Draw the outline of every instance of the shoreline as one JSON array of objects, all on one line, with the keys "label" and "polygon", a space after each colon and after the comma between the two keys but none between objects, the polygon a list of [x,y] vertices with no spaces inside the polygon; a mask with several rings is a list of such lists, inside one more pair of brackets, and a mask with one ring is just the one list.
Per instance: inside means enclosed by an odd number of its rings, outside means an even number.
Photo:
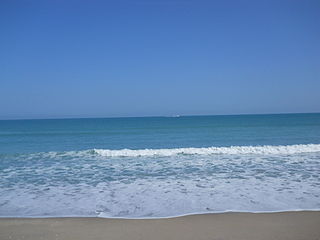
[{"label": "shoreline", "polygon": [[95,240],[106,239],[142,239],[153,239],[157,240],[164,239],[205,239],[203,240],[241,239],[245,240],[294,239],[301,240],[306,239],[315,240],[320,239],[320,211],[290,211],[288,212],[258,213],[228,212],[226,213],[213,213],[197,214],[168,218],[146,219],[123,219],[117,218],[83,217],[43,218],[0,218],[0,239],[41,239],[70,240],[75,239],[80,240],[91,239]]},{"label": "shoreline", "polygon": [[96,215],[98,216],[86,215],[69,215],[53,216],[47,215],[49,216],[0,216],[0,219],[52,219],[75,218],[80,218],[78,219],[85,218],[109,219],[132,220],[147,220],[168,219],[172,219],[176,218],[192,216],[197,215],[209,215],[214,214],[212,215],[221,214],[231,214],[229,213],[236,214],[242,213],[249,214],[264,214],[277,213],[300,212],[320,212],[320,209],[290,209],[289,210],[285,210],[263,211],[251,211],[229,210],[213,212],[197,212],[189,213],[178,215],[174,215],[155,217],[120,217],[102,216]]}]

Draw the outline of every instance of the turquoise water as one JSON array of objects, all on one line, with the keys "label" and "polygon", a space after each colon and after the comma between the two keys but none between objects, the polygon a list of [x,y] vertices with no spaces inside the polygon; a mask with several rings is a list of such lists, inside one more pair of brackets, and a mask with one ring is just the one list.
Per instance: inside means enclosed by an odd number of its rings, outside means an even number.
[{"label": "turquoise water", "polygon": [[102,118],[92,119],[20,120],[0,120],[0,216],[90,216],[113,217],[164,217],[203,212],[246,211],[282,211],[300,209],[320,209],[320,114],[282,114],[278,115],[199,116],[195,117]]}]

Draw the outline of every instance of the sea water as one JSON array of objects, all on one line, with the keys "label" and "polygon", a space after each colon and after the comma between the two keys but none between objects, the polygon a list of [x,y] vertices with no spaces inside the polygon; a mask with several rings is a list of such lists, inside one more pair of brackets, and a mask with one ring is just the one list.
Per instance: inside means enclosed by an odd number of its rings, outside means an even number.
[{"label": "sea water", "polygon": [[129,118],[68,119],[45,120],[0,120],[0,217],[28,217],[90,216],[134,218],[154,218],[199,213],[234,211],[259,212],[320,209],[320,114],[283,114],[279,115],[198,116]]}]

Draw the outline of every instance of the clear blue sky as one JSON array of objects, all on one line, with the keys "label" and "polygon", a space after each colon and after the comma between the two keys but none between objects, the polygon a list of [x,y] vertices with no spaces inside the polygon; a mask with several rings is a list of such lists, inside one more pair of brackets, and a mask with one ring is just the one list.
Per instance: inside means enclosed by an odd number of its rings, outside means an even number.
[{"label": "clear blue sky", "polygon": [[127,116],[221,114],[306,112],[320,112],[320,0],[235,1],[139,0],[124,1],[120,0],[109,1],[34,0],[0,0],[0,118],[100,117]]}]

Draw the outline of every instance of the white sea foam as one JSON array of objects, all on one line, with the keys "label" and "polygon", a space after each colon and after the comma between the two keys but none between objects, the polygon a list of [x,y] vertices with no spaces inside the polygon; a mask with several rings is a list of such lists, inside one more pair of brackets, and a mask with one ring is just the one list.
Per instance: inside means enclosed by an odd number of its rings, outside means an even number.
[{"label": "white sea foam", "polygon": [[[297,210],[295,209],[312,210],[320,209],[319,198],[317,194],[317,188],[306,182],[287,182],[283,180],[271,179],[265,182],[252,178],[245,180],[231,179],[227,182],[223,179],[217,179],[213,177],[206,181],[198,182],[194,180],[177,181],[172,179],[162,180],[140,180],[129,184],[117,182],[111,184],[105,183],[100,183],[96,186],[86,185],[87,184],[44,187],[38,187],[27,185],[23,188],[15,188],[13,192],[0,190],[1,196],[0,216],[28,217],[41,216],[77,216],[81,217],[92,216],[119,218],[157,218],[184,215],[195,213],[224,212],[232,211],[237,212],[263,212]],[[303,193],[298,189],[304,189]]]},{"label": "white sea foam", "polygon": [[110,150],[102,149],[79,151],[38,153],[34,154],[18,155],[13,159],[9,155],[7,160],[10,164],[4,166],[0,173],[0,216],[22,216],[26,217],[39,216],[89,216],[135,218],[153,218],[175,216],[194,213],[234,211],[260,212],[293,210],[298,209],[311,210],[320,209],[320,178],[319,174],[320,164],[320,144],[310,144],[306,145],[272,146],[260,146],[160,149],[132,150]]},{"label": "white sea foam", "polygon": [[117,150],[111,149],[93,149],[77,151],[53,152],[42,152],[30,154],[23,154],[25,159],[32,159],[36,157],[47,158],[62,158],[66,157],[75,158],[92,157],[94,155],[107,158],[118,157],[172,157],[180,155],[246,155],[285,155],[309,153],[313,153],[320,152],[320,144],[298,144],[296,145],[274,145],[252,146],[241,146],[219,147],[207,147],[199,148],[195,147],[187,148],[174,148],[152,149],[121,149]]},{"label": "white sea foam", "polygon": [[184,148],[162,149],[140,149],[136,150],[128,149],[115,150],[105,149],[94,149],[94,152],[102,156],[107,157],[138,157],[143,156],[147,157],[154,156],[164,156],[187,155],[201,155],[224,154],[294,154],[305,153],[320,152],[320,144],[300,144],[298,145],[286,145],[274,146],[270,145],[260,146],[242,146],[220,147],[196,148]]}]

